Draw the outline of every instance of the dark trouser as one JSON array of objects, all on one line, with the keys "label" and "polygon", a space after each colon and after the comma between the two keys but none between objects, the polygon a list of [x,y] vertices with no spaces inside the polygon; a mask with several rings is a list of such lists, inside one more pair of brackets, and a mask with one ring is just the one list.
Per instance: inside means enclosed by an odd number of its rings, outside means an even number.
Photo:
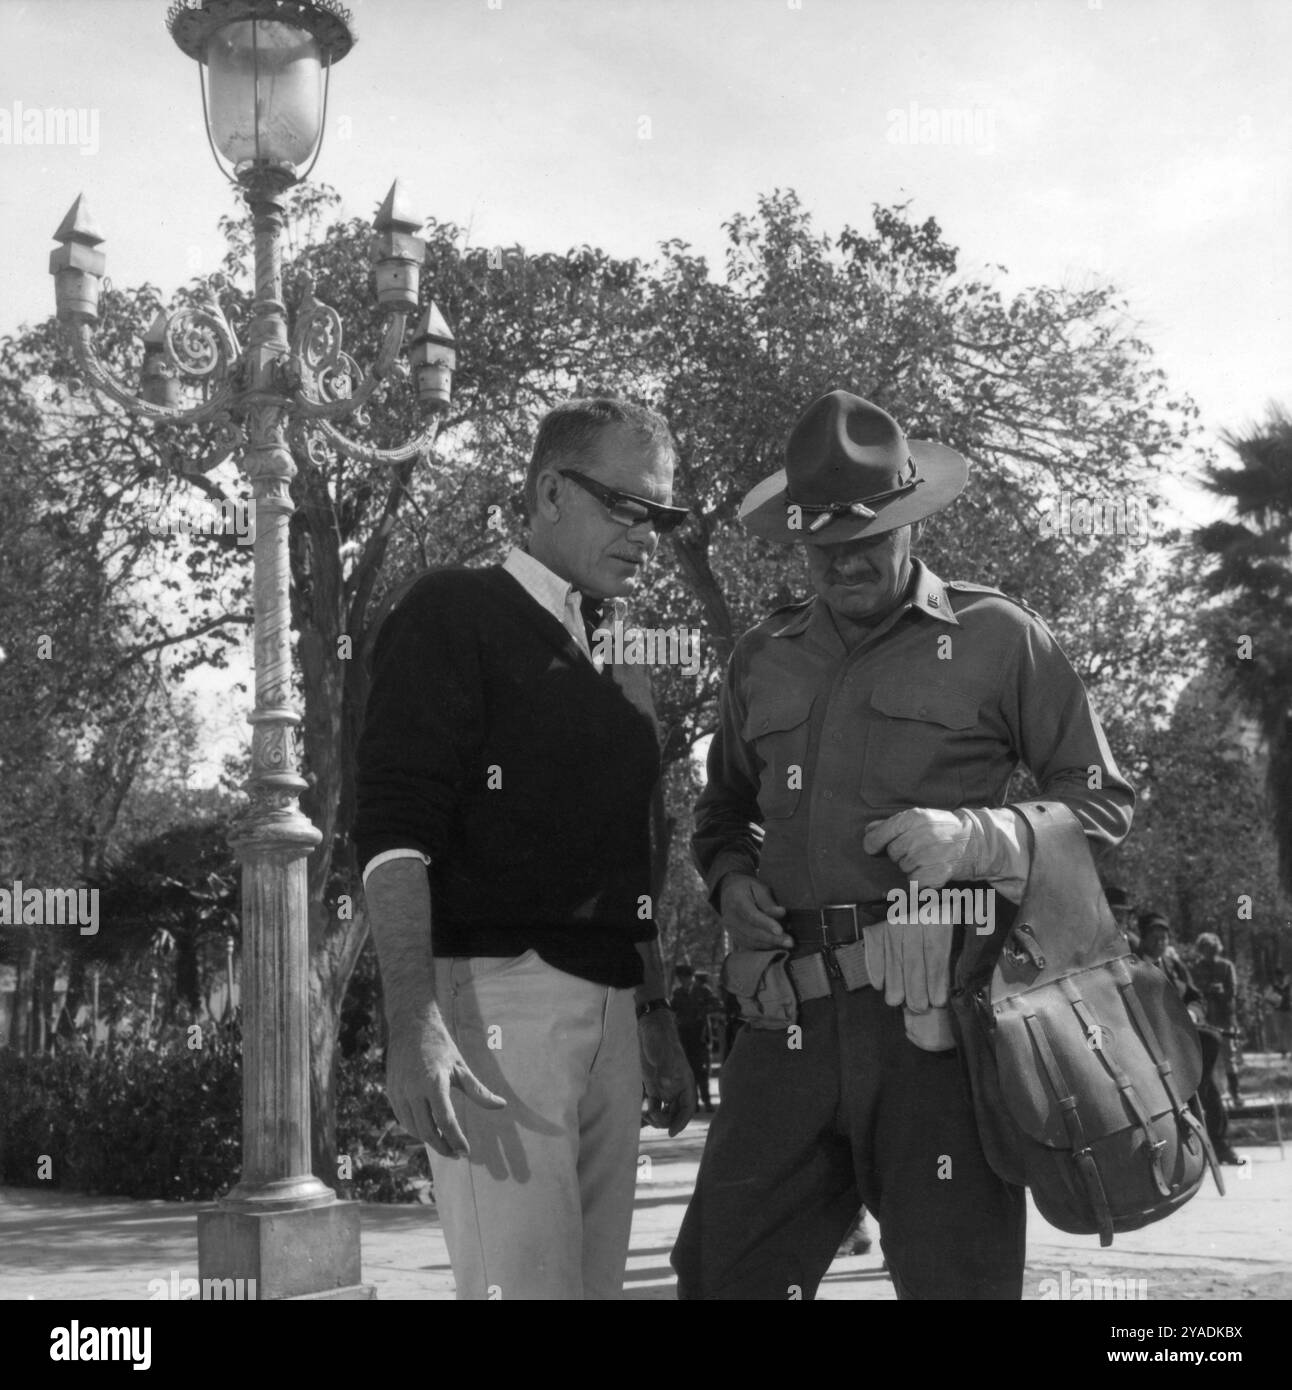
[{"label": "dark trouser", "polygon": [[723,1073],[723,1101],[708,1137],[696,1185],[672,1258],[682,1299],[810,1300],[863,1202],[881,1223],[881,1244],[900,1299],[1020,1299],[1025,1250],[1024,1190],[1004,1184],[988,1167],[978,1139],[969,1091],[958,1052],[927,1053],[906,1040],[901,1009],[887,1006],[871,987],[848,993],[836,982],[831,998],[810,1001],[800,1008],[801,1046],[784,1030],[743,1028]]},{"label": "dark trouser", "polygon": [[1201,1028],[1198,1034],[1201,1046],[1202,1062],[1202,1077],[1199,1085],[1198,1098],[1203,1111],[1204,1122],[1213,1146],[1219,1151],[1227,1147],[1228,1119],[1216,1080],[1216,1072],[1221,1050],[1221,1040],[1215,1033]]},{"label": "dark trouser", "polygon": [[699,1101],[707,1107],[711,1104],[709,1081],[709,1054],[705,1039],[704,1026],[697,1028],[691,1027],[679,1028],[679,1039],[695,1079]]}]

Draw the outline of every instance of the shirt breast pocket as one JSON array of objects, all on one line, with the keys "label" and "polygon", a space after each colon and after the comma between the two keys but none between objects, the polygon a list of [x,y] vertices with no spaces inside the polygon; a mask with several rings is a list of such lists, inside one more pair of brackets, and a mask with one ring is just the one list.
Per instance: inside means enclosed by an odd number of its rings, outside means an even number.
[{"label": "shirt breast pocket", "polygon": [[783,819],[792,816],[797,808],[804,782],[813,696],[809,693],[779,691],[762,693],[750,704],[742,732],[745,742],[752,747],[761,765],[759,776],[759,807],[765,820]]},{"label": "shirt breast pocket", "polygon": [[963,770],[971,752],[978,721],[978,700],[964,692],[942,685],[894,680],[880,684],[872,693],[860,791],[863,802],[872,809],[891,812],[916,805],[955,809],[963,803]]}]

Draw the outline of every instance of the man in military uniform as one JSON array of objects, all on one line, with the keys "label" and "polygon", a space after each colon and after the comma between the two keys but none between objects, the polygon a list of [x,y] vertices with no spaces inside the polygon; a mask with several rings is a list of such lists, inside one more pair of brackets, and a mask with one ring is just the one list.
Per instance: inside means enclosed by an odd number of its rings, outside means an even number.
[{"label": "man in military uniform", "polygon": [[886,412],[848,392],[833,391],[808,408],[788,440],[786,468],[751,491],[740,512],[747,529],[780,543],[803,543],[816,597],[774,614],[740,639],[728,668],[694,842],[697,861],[731,942],[723,983],[746,998],[748,1020],[724,1069],[723,1096],[673,1257],[681,1298],[810,1299],[861,1203],[876,1214],[889,1271],[902,1298],[1019,1298],[1024,1256],[1024,1193],[998,1179],[984,1159],[947,1009],[954,928],[945,921],[905,921],[891,899],[954,883],[987,886],[1018,902],[1029,868],[1028,831],[1004,802],[1011,774],[1022,761],[1047,799],[1072,809],[1095,847],[1117,844],[1128,832],[1134,796],[1116,768],[1084,687],[1043,622],[1027,608],[982,585],[943,582],[910,552],[924,519],[948,505],[964,487],[968,465],[946,446],[909,440]]}]

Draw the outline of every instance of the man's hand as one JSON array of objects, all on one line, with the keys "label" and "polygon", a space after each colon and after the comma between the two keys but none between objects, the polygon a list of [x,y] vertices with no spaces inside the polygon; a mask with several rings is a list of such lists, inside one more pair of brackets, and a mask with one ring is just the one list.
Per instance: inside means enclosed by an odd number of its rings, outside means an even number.
[{"label": "man's hand", "polygon": [[761,882],[751,875],[732,873],[723,878],[720,894],[721,921],[734,949],[757,950],[791,949],[795,941],[780,926],[777,919],[784,916],[786,910],[777,904],[771,893]]},{"label": "man's hand", "polygon": [[452,1087],[463,1091],[473,1102],[491,1109],[503,1109],[507,1103],[480,1083],[464,1061],[437,1008],[433,1008],[417,1023],[391,1028],[387,1057],[387,1095],[399,1124],[444,1157],[469,1156],[469,1146],[455,1116],[450,1094]]},{"label": "man's hand", "polygon": [[647,1102],[647,1118],[652,1127],[667,1128],[670,1137],[674,1137],[684,1129],[697,1111],[697,1094],[695,1080],[679,1039],[673,1014],[669,1009],[655,1009],[643,1016],[638,1023],[643,1081]]},{"label": "man's hand", "polygon": [[891,859],[922,887],[940,887],[954,879],[973,879],[978,877],[982,835],[973,819],[964,812],[915,808],[869,824],[863,842],[863,850],[872,856],[886,852]]}]

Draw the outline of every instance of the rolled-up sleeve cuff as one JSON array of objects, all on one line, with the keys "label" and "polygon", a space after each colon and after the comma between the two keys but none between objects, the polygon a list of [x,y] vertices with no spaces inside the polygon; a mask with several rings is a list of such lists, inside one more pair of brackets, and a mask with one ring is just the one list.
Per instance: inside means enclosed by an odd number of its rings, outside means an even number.
[{"label": "rolled-up sleeve cuff", "polygon": [[1021,902],[1030,872],[1031,856],[1026,828],[1017,812],[1009,807],[979,807],[965,810],[964,814],[975,824],[980,838],[980,877],[985,878],[1006,900],[1016,904]]},{"label": "rolled-up sleeve cuff", "polygon": [[430,857],[423,852],[412,848],[395,848],[378,853],[369,860],[363,868],[362,879],[365,886],[370,875],[375,868],[386,862],[401,858],[419,858],[426,866],[430,864]]}]

